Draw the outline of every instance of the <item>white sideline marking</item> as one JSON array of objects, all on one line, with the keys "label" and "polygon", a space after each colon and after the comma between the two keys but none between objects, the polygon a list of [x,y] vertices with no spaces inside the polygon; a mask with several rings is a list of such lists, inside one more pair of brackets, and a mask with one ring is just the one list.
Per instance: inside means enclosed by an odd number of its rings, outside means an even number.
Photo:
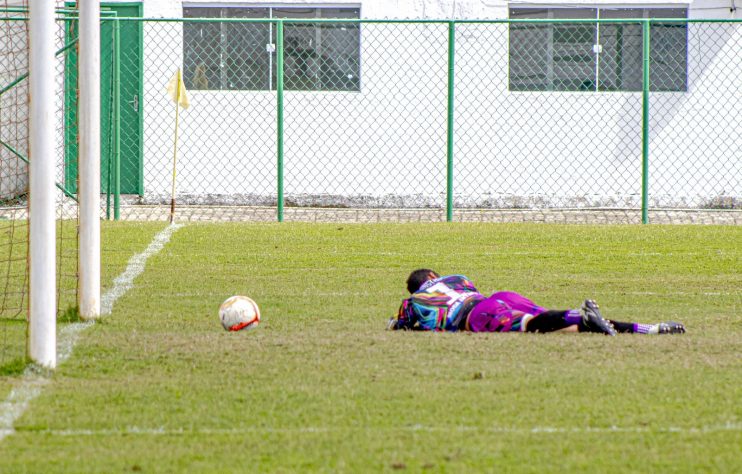
[{"label": "white sideline marking", "polygon": [[[13,388],[5,401],[0,404],[0,441],[16,432],[13,424],[27,409],[31,401],[39,395],[44,387],[50,382],[50,378],[41,374],[35,366],[31,365],[26,368],[17,386]],[[133,287],[133,280],[143,272],[147,259],[159,252],[170,239],[173,233],[183,225],[177,224],[171,224],[156,235],[146,249],[141,253],[134,256],[130,259],[124,272],[114,280],[113,287],[104,294],[101,299],[101,315],[107,315],[111,313],[115,302]],[[60,332],[57,347],[58,357],[57,363],[61,364],[69,358],[82,332],[93,324],[93,321],[73,323],[63,328]]]},{"label": "white sideline marking", "polygon": [[101,298],[101,315],[110,314],[116,300],[132,288],[134,279],[143,272],[147,259],[159,252],[170,239],[172,234],[183,225],[175,223],[167,227],[153,238],[153,240],[144,252],[134,256],[130,259],[125,271],[114,280],[114,286]]},{"label": "white sideline marking", "polygon": [[729,422],[725,424],[699,427],[621,427],[617,426],[603,427],[574,427],[570,428],[548,427],[519,428],[511,427],[439,426],[412,425],[408,426],[384,428],[366,427],[350,427],[346,428],[326,427],[271,428],[259,427],[213,429],[207,428],[167,428],[163,427],[147,428],[132,426],[120,429],[88,430],[40,430],[35,433],[59,436],[106,436],[129,435],[152,435],[156,436],[189,435],[197,434],[206,435],[236,435],[262,433],[322,433],[360,431],[380,431],[389,432],[402,431],[425,432],[479,432],[509,434],[585,434],[594,433],[598,434],[615,433],[665,433],[704,434],[722,432],[742,432],[742,424]]}]

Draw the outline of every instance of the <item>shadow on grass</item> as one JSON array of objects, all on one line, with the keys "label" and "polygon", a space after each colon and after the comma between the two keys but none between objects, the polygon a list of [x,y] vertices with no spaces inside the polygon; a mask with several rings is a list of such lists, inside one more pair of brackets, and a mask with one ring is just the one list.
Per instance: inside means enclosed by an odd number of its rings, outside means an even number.
[{"label": "shadow on grass", "polygon": [[17,376],[22,374],[26,367],[27,361],[25,357],[19,357],[11,360],[0,366],[0,376]]},{"label": "shadow on grass", "polygon": [[[20,356],[15,358],[9,359],[0,365],[0,376],[17,376],[22,374],[28,365],[29,361],[26,356]],[[77,306],[71,306],[58,314],[57,323],[64,324],[69,324],[83,321],[79,315],[79,311]],[[18,336],[27,329],[21,327],[27,325],[26,318],[17,318],[19,319],[4,320],[0,321],[8,327],[12,326],[19,329]],[[5,357],[0,357],[1,362]],[[19,349],[17,352],[24,352]]]},{"label": "shadow on grass", "polygon": [[65,310],[59,314],[57,321],[60,323],[71,323],[80,322],[84,321],[80,317],[79,312],[79,308],[76,306],[72,307],[69,307]]},{"label": "shadow on grass", "polygon": [[0,318],[0,377],[5,376],[13,376],[22,374],[26,366],[27,362],[25,355],[26,332],[27,322],[25,317],[15,317],[11,319]]}]

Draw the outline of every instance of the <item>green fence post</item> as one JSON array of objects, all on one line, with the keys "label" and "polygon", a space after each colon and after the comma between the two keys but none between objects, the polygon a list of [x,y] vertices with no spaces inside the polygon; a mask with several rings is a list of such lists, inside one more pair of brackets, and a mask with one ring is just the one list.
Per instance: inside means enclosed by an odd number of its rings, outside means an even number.
[{"label": "green fence post", "polygon": [[454,69],[455,51],[455,22],[450,20],[448,31],[448,81],[447,104],[447,178],[446,201],[446,220],[450,223],[453,219],[453,198],[454,148],[454,85],[455,73]]},{"label": "green fence post", "polygon": [[[109,133],[106,134],[109,151],[106,155],[107,160],[106,179],[106,220],[111,220],[111,206],[113,171],[113,152],[111,142],[116,131],[114,125],[113,117],[111,116]],[[115,88],[113,69],[112,64],[111,85],[111,96]],[[109,116],[114,112],[114,98],[110,97],[111,105],[109,113]],[[115,27],[112,27],[112,44],[115,49]],[[111,60],[115,62],[115,51],[111,51]],[[102,68],[103,58],[103,54],[101,49],[100,62]],[[101,156],[103,156],[103,146],[101,141]],[[101,172],[101,182],[103,178],[103,174]],[[101,30],[104,23],[101,21]],[[104,99],[101,95],[101,101]]]},{"label": "green fence post", "polygon": [[[106,220],[111,220],[111,201],[113,190],[113,171],[114,163],[113,150],[114,146],[112,142],[116,133],[115,122],[113,115],[115,108],[115,100],[113,96],[115,88],[115,50],[116,46],[115,41],[115,33],[116,29],[114,24],[111,29],[112,41],[111,62],[112,60],[110,82],[111,89],[110,91],[111,97],[107,98],[110,102],[110,108],[109,113],[110,121],[108,133],[106,134],[108,147],[107,160],[106,185]],[[100,62],[102,67],[104,57],[101,49]],[[102,143],[101,145],[101,156],[103,151]],[[101,22],[101,30],[104,23],[105,22]],[[104,178],[101,172],[101,180]]]},{"label": "green fence post", "polygon": [[114,55],[113,74],[114,78],[113,99],[114,140],[114,149],[113,153],[114,157],[114,220],[120,220],[120,158],[121,146],[120,139],[121,135],[120,130],[120,116],[121,112],[120,107],[120,25],[118,18],[114,18],[113,28],[114,30]]},{"label": "green fence post", "polygon": [[284,169],[284,138],[283,134],[284,122],[284,114],[283,105],[284,99],[283,95],[284,89],[284,45],[283,41],[284,29],[284,24],[282,20],[278,20],[277,25],[276,54],[277,82],[277,217],[279,222],[283,222],[284,216],[284,185],[283,181]]},{"label": "green fence post", "polygon": [[642,23],[643,58],[642,103],[642,223],[647,224],[649,220],[648,217],[648,199],[649,147],[649,109],[650,87],[650,20],[645,18]]}]

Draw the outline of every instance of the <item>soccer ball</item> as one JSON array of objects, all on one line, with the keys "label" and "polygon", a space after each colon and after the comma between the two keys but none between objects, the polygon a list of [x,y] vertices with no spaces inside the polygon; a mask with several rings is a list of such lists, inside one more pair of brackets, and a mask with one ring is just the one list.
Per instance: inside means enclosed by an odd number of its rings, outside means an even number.
[{"label": "soccer ball", "polygon": [[229,298],[222,303],[219,309],[219,315],[221,323],[225,330],[230,331],[239,331],[245,329],[251,329],[257,326],[260,320],[260,311],[256,303],[249,297],[236,295]]}]

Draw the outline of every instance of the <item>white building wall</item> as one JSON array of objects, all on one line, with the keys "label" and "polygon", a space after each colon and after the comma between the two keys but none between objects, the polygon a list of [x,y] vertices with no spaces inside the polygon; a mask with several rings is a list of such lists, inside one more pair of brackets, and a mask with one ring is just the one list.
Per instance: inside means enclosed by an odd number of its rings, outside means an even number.
[{"label": "white building wall", "polygon": [[[28,85],[26,80],[4,93],[0,98],[0,140],[11,146],[22,155],[28,156],[28,105],[27,101]],[[4,46],[0,48],[0,87],[4,87],[14,81],[28,70],[27,28],[25,22],[17,21],[2,21],[0,25],[0,40]],[[5,146],[0,145],[0,201],[12,199],[27,192],[28,184],[28,166]]]},{"label": "white building wall", "polygon": [[[508,92],[507,72],[507,25],[459,25],[456,40],[456,89],[455,190],[458,205],[587,205],[638,206],[641,189],[641,93],[560,93]],[[447,24],[390,25],[363,24],[361,42],[361,92],[285,92],[285,190],[288,196],[326,195],[370,198],[373,205],[443,205],[445,192],[446,146]],[[742,196],[742,140],[738,131],[742,129],[742,26],[729,24],[708,43],[707,25],[690,24],[688,36],[688,92],[651,94],[650,190],[655,204],[701,206],[720,191],[712,186],[719,178],[730,184],[724,194]],[[276,195],[275,92],[190,91],[191,108],[181,114],[178,190],[198,200],[255,198]],[[165,196],[170,190],[174,105],[164,98],[165,85],[182,61],[182,31],[180,23],[145,23],[144,170],[146,195]],[[362,18],[471,19],[506,19],[508,2],[500,0],[428,1],[379,0],[354,2],[286,1],[284,5],[360,5]],[[730,12],[730,2],[697,0],[690,4],[690,18],[740,18],[739,10]],[[181,17],[183,1],[144,0],[144,17],[174,18]],[[569,4],[608,5],[616,2],[572,0]],[[192,2],[199,5],[227,5],[224,0]],[[684,5],[688,2],[668,1],[657,6]],[[647,2],[621,2],[622,5],[647,6]],[[414,200],[402,202],[392,196],[412,196]],[[557,1],[541,1],[538,5],[565,4]],[[715,170],[699,177],[698,169]]]}]

